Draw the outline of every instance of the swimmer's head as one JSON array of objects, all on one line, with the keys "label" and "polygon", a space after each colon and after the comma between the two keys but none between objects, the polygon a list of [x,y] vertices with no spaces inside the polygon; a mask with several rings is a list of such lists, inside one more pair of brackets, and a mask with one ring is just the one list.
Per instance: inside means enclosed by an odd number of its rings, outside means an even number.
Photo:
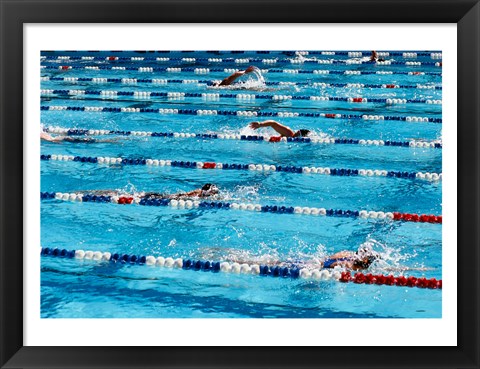
[{"label": "swimmer's head", "polygon": [[214,184],[208,183],[204,185],[203,185],[201,189],[202,191],[202,195],[204,196],[208,196],[217,194],[219,191],[218,187]]},{"label": "swimmer's head", "polygon": [[372,244],[367,242],[361,245],[360,246],[356,252],[356,259],[355,263],[359,262],[358,263],[363,265],[367,264],[366,268],[367,267],[376,260],[380,258],[380,254],[374,251],[372,247]]},{"label": "swimmer's head", "polygon": [[306,137],[310,132],[310,130],[304,129],[300,129],[302,130],[298,130],[294,135],[294,137]]},{"label": "swimmer's head", "polygon": [[366,269],[379,257],[377,257],[373,255],[369,255],[361,258],[358,258],[353,261],[353,265],[358,268],[362,269]]}]

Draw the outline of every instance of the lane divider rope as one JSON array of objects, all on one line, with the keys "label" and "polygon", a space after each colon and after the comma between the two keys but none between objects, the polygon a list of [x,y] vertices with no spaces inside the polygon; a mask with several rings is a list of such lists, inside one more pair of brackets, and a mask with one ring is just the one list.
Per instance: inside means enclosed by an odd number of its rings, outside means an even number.
[{"label": "lane divider rope", "polygon": [[318,174],[334,176],[365,176],[369,177],[374,176],[383,177],[426,180],[434,182],[442,180],[443,176],[442,173],[431,173],[400,171],[375,170],[334,168],[324,167],[311,167],[279,166],[264,164],[245,164],[190,161],[179,161],[137,158],[137,159],[106,157],[88,157],[65,155],[49,155],[41,154],[40,159],[46,161],[61,161],[70,162],[93,163],[101,165],[124,165],[163,166],[177,167],[191,169],[201,169],[244,170],[264,172],[283,172],[301,174]]},{"label": "lane divider rope", "polygon": [[[271,112],[258,110],[254,111],[228,110],[204,109],[183,109],[161,108],[140,108],[113,106],[106,107],[96,106],[58,106],[40,105],[40,111],[69,111],[86,112],[143,113],[151,113],[173,115],[171,114],[192,115],[204,115],[213,116],[218,115],[246,117],[295,117],[341,119],[358,119],[380,121],[393,121],[442,123],[442,118],[410,116],[397,116],[369,115],[365,114],[361,115],[349,114],[321,113],[297,112]],[[182,99],[180,96],[178,99]]]},{"label": "lane divider rope", "polygon": [[257,212],[264,212],[282,214],[298,214],[314,216],[372,219],[377,219],[391,221],[397,221],[442,224],[442,215],[415,214],[394,212],[372,211],[362,210],[358,211],[352,210],[330,209],[311,207],[268,205],[214,201],[186,200],[180,199],[180,200],[164,198],[147,198],[135,195],[121,196],[108,196],[85,193],[40,192],[40,196],[41,200],[55,200],[75,202],[113,203],[122,205],[131,204],[136,204],[144,206],[166,207],[167,206],[176,209],[190,209],[195,208],[212,209],[239,210]]},{"label": "lane divider rope", "polygon": [[436,99],[414,99],[394,98],[348,97],[324,96],[285,95],[269,94],[234,94],[212,93],[171,92],[137,91],[101,90],[70,90],[48,89],[40,89],[41,96],[53,95],[64,96],[79,96],[92,95],[113,98],[120,96],[131,96],[135,98],[148,99],[152,97],[165,97],[170,99],[187,98],[200,98],[204,101],[218,101],[225,98],[245,101],[249,101],[257,99],[262,99],[278,101],[301,100],[324,101],[332,101],[356,103],[385,103],[389,105],[396,104],[409,104],[413,103],[432,104],[442,104],[442,100]]},{"label": "lane divider rope", "polygon": [[373,62],[354,59],[316,59],[294,58],[273,58],[268,59],[258,58],[205,58],[201,57],[189,58],[150,57],[127,57],[109,56],[103,57],[89,56],[85,57],[77,56],[47,56],[40,59],[43,62],[48,62],[53,63],[58,62],[86,60],[91,61],[102,61],[107,63],[128,62],[162,62],[186,64],[201,64],[205,63],[224,64],[244,64],[259,63],[272,65],[275,64],[311,64],[364,65],[399,65],[432,66],[441,67],[441,62],[421,61],[399,61],[389,60]]},{"label": "lane divider rope", "polygon": [[370,284],[405,287],[413,287],[433,289],[442,289],[442,280],[400,276],[396,277],[392,275],[376,275],[357,273],[352,278],[349,272],[340,272],[339,268],[334,270],[273,266],[232,262],[188,259],[167,257],[160,256],[127,254],[86,250],[72,250],[42,247],[40,251],[41,256],[62,259],[75,259],[79,261],[103,263],[108,262],[115,264],[125,264],[158,268],[209,272],[253,275],[269,277],[315,280],[347,282],[352,282],[360,284]]},{"label": "lane divider rope", "polygon": [[[70,70],[114,70],[146,72],[151,73],[155,72],[178,73],[183,73],[208,74],[217,72],[224,73],[233,73],[237,71],[236,69],[223,68],[191,68],[169,67],[165,68],[161,67],[136,67],[116,66],[96,65],[92,66],[76,65],[61,65],[57,66],[49,65],[41,65],[39,69],[51,69],[67,71]],[[313,70],[291,69],[261,69],[262,74],[272,73],[303,74],[312,74],[325,75],[329,74],[336,75],[371,75],[375,74],[384,75],[420,75],[441,76],[442,72],[406,71],[369,71],[347,70]]]},{"label": "lane divider rope", "polygon": [[430,141],[422,140],[399,141],[385,140],[373,140],[341,138],[299,137],[269,137],[258,135],[225,134],[221,133],[195,133],[173,132],[158,132],[136,131],[100,130],[72,128],[64,128],[51,126],[44,127],[45,132],[71,136],[89,136],[110,135],[131,136],[150,137],[173,138],[193,138],[214,139],[237,140],[257,142],[265,141],[268,142],[294,142],[320,144],[352,144],[366,146],[382,146],[430,148],[442,148],[442,144],[441,140]]},{"label": "lane divider rope", "polygon": [[[178,84],[205,84],[210,86],[214,84],[214,82],[210,80],[178,79],[150,79],[128,78],[107,78],[85,77],[56,77],[42,76],[40,81],[55,81],[75,83],[82,82],[105,83],[113,83],[130,84],[145,83],[157,85]],[[293,82],[271,81],[267,81],[264,83],[268,86],[309,86],[323,88],[370,88],[393,89],[421,89],[442,90],[442,86],[427,84],[405,85],[391,83],[389,84],[374,84],[352,83],[331,83],[309,82]]]}]

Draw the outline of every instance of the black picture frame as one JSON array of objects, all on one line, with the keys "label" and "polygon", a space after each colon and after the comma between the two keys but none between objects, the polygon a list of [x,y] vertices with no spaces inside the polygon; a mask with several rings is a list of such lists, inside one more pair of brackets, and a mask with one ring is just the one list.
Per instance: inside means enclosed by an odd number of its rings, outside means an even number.
[{"label": "black picture frame", "polygon": [[[1,25],[0,148],[0,294],[0,366],[4,368],[270,368],[479,368],[479,275],[479,137],[480,3],[476,0],[315,0],[258,0],[254,2],[215,0],[146,0],[132,1],[85,0],[79,1],[51,0],[0,0]],[[29,230],[23,230],[23,84],[29,81],[23,81],[23,23],[174,23],[450,23],[456,23],[458,28],[458,299],[458,345],[454,347],[303,347],[288,346],[293,334],[285,334],[287,347],[23,347],[23,234]],[[281,333],[281,323],[277,332],[261,332],[268,346],[268,335]]]}]

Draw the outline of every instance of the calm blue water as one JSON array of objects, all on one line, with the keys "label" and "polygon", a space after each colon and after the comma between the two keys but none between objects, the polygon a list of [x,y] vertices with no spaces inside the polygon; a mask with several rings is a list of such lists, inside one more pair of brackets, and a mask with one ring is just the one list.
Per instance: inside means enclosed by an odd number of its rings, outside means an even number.
[{"label": "calm blue water", "polygon": [[[441,225],[436,224],[248,212],[216,209],[182,209],[48,200],[41,203],[41,241],[43,247],[226,261],[315,263],[333,253],[343,250],[355,251],[364,242],[373,242],[383,258],[366,272],[442,279]],[[441,317],[441,291],[387,286],[345,284],[332,281],[296,280],[235,274],[198,272],[42,257],[41,262],[41,315],[46,318],[140,318],[190,317],[223,318],[302,318],[410,318]],[[41,192],[71,192],[92,190],[149,191],[172,193],[190,191],[210,182],[219,185],[223,201],[355,210],[369,210],[441,215],[442,183],[383,177],[344,177],[287,173],[226,170],[203,170],[169,167],[102,165],[76,162],[41,161]],[[116,139],[113,143],[41,143],[41,154],[142,158],[229,163],[286,165],[442,173],[442,150],[430,148],[254,142],[221,139],[103,136]],[[42,81],[41,89],[264,94],[382,98],[441,99],[441,89],[317,88],[314,82],[441,86],[441,76],[421,75],[331,75],[265,73],[266,82],[300,82],[308,84],[293,86],[267,86],[260,91],[230,88],[213,89],[205,84],[170,83],[166,85],[49,81]],[[159,97],[143,99],[126,96],[108,97],[89,95],[79,97],[65,96],[42,97],[41,105],[140,107],[153,108],[286,111],[442,118],[441,105],[411,104],[390,106],[380,103],[351,104],[346,102],[297,100],[283,102],[261,99],[245,102],[230,98],[211,102],[196,98],[175,100]],[[256,132],[247,127],[249,122],[264,118],[60,111],[41,111],[41,124],[66,128],[197,133],[273,134],[267,128]],[[275,119],[295,129],[306,128],[321,137],[403,141],[414,139],[437,140],[442,138],[441,124],[296,117]],[[221,72],[207,74],[74,69],[66,71],[43,69],[40,75],[51,77],[188,79],[209,80],[225,78],[229,74]],[[297,64],[282,63],[272,66],[255,63],[262,69],[376,70],[441,72],[441,68],[430,66],[400,66]],[[235,63],[185,65],[180,60],[163,63],[140,61],[62,61],[58,65],[103,65],[214,68],[236,68]],[[273,58],[269,55],[221,53],[216,55],[203,52],[158,54],[152,53],[116,52],[114,56]],[[42,55],[109,56],[108,52],[97,53],[56,51]],[[348,59],[344,56],[316,56],[322,59]],[[251,80],[245,84],[259,88],[259,84]],[[418,56],[417,61],[439,61]],[[41,65],[56,65],[47,59]],[[274,54],[284,60],[288,55]],[[405,60],[400,56],[386,59]]]}]

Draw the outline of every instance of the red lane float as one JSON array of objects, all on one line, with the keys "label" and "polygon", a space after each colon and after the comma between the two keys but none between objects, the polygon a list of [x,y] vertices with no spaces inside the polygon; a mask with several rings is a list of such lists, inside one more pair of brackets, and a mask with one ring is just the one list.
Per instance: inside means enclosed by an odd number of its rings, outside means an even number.
[{"label": "red lane float", "polygon": [[389,88],[396,88],[396,85],[392,84],[388,84],[384,87]]},{"label": "red lane float", "polygon": [[133,197],[120,197],[118,200],[118,204],[131,204],[133,201]]},{"label": "red lane float", "polygon": [[359,97],[357,98],[353,98],[352,100],[353,102],[357,102],[358,103],[363,102],[363,98]]},{"label": "red lane float", "polygon": [[204,163],[202,168],[205,169],[215,169],[216,167],[216,163],[212,162],[206,162]]},{"label": "red lane float", "polygon": [[427,279],[423,277],[421,278],[417,278],[412,276],[408,277],[401,276],[395,277],[392,275],[384,276],[386,275],[375,275],[369,274],[357,273],[352,277],[351,272],[342,272],[339,281],[345,283],[352,282],[358,284],[371,284],[395,286],[401,286],[422,288],[435,289],[442,289],[442,280],[436,280],[435,278]]},{"label": "red lane float", "polygon": [[394,214],[393,212],[394,218],[392,219],[396,220],[400,220],[414,222],[431,223],[435,223],[442,224],[442,216],[428,215],[421,215],[415,214],[401,213],[395,212]]},{"label": "red lane float", "polygon": [[275,137],[270,137],[269,142],[280,142],[281,140],[281,136],[273,136]]},{"label": "red lane float", "polygon": [[69,66],[61,66],[60,69],[63,70],[68,70],[72,68]]},{"label": "red lane float", "polygon": [[334,114],[328,113],[330,114],[325,114],[325,117],[328,118],[336,118],[336,114]]}]

